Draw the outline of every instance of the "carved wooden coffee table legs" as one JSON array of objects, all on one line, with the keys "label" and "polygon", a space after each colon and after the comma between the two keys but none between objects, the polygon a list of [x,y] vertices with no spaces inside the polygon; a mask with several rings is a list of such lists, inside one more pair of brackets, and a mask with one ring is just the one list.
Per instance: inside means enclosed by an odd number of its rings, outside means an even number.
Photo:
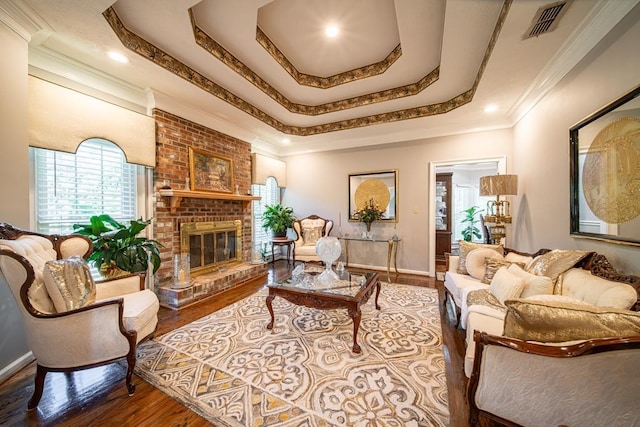
[{"label": "carved wooden coffee table legs", "polygon": [[271,317],[271,322],[267,325],[267,329],[271,330],[273,328],[274,324],[274,319],[275,321],[274,314],[272,304],[272,302],[275,297],[276,296],[270,293],[266,299],[266,304]]}]

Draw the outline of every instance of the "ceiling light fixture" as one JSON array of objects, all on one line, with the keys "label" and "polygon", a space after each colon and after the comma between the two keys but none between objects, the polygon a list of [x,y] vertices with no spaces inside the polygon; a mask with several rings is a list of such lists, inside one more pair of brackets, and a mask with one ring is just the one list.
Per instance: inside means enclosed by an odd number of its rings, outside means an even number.
[{"label": "ceiling light fixture", "polygon": [[287,145],[290,144],[290,140],[289,138],[285,138],[282,140],[283,144]]},{"label": "ceiling light fixture", "polygon": [[498,110],[498,106],[495,104],[490,104],[485,107],[484,112],[489,113],[490,113],[494,112]]},{"label": "ceiling light fixture", "polygon": [[129,59],[127,57],[120,53],[113,51],[109,51],[107,54],[111,59],[117,62],[122,63],[129,63]]},{"label": "ceiling light fixture", "polygon": [[339,31],[338,27],[334,25],[329,25],[331,26],[326,27],[325,32],[326,36],[330,38],[334,38],[338,36]]}]

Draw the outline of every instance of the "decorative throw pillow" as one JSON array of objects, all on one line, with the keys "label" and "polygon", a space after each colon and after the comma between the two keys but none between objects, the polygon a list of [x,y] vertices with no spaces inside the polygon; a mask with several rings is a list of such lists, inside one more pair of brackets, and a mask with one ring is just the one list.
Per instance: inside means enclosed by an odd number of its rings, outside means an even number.
[{"label": "decorative throw pillow", "polygon": [[514,252],[510,252],[506,254],[504,258],[508,261],[516,263],[521,263],[524,265],[523,269],[526,269],[529,264],[533,261],[533,257],[529,256],[521,255]]},{"label": "decorative throw pillow", "polygon": [[525,287],[521,295],[521,298],[525,298],[537,295],[553,294],[554,286],[553,282],[548,276],[539,276],[526,272],[519,265],[513,264],[508,267],[508,271],[513,274],[524,279],[525,281]]},{"label": "decorative throw pillow", "polygon": [[640,335],[640,313],[631,311],[569,303],[555,302],[542,302],[517,299],[506,302],[507,309],[504,324],[504,336],[510,337],[527,341],[550,342],[560,342],[589,339]]},{"label": "decorative throw pillow", "polygon": [[88,267],[84,259],[79,256],[72,256],[72,257],[60,260],[46,262],[43,272],[44,281],[48,292],[58,312],[63,312],[83,307],[90,304],[95,301],[96,293],[96,288]]},{"label": "decorative throw pillow", "polygon": [[315,245],[322,235],[322,227],[312,227],[303,229],[303,246],[315,246]]},{"label": "decorative throw pillow", "polygon": [[468,242],[462,240],[458,240],[459,250],[459,262],[458,266],[457,273],[462,274],[469,274],[466,265],[466,259],[468,255],[473,249],[482,248],[490,248],[496,250],[499,254],[503,255],[503,249],[502,245],[491,245]]},{"label": "decorative throw pillow", "polygon": [[498,270],[491,281],[490,288],[490,292],[497,298],[500,303],[504,304],[506,300],[517,298],[520,296],[525,285],[524,279],[518,277],[508,272],[507,267],[503,267]]},{"label": "decorative throw pillow", "polygon": [[556,249],[537,257],[527,266],[527,271],[530,273],[550,277],[552,281],[556,280],[560,274],[576,265],[576,264],[592,252],[588,251],[568,250],[560,250]]},{"label": "decorative throw pillow", "polygon": [[490,284],[495,274],[500,268],[504,267],[508,267],[513,264],[515,264],[519,266],[523,266],[523,264],[515,263],[503,259],[485,258],[485,273],[481,280],[481,282],[486,284]]},{"label": "decorative throw pillow", "polygon": [[490,248],[476,248],[469,252],[466,259],[466,267],[469,275],[479,280],[482,280],[485,274],[486,266],[486,259],[495,259],[502,260],[503,256],[495,250]]}]

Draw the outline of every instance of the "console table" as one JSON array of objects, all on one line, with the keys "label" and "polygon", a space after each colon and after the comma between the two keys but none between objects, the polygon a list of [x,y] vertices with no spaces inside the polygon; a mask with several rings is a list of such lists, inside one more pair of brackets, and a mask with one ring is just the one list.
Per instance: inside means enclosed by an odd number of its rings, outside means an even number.
[{"label": "console table", "polygon": [[401,239],[396,236],[388,239],[378,238],[368,238],[352,236],[337,237],[345,242],[345,263],[348,268],[349,262],[349,241],[357,241],[367,243],[387,243],[387,278],[388,282],[391,282],[390,277],[390,268],[392,257],[393,259],[393,264],[396,275],[398,274],[397,263],[397,251],[398,245]]},{"label": "console table", "polygon": [[292,261],[292,265],[295,266],[295,241],[287,238],[281,239],[275,238],[271,240],[272,245],[271,249],[272,255],[272,263],[275,263],[274,250],[275,246],[280,246],[278,247],[285,246],[287,253],[287,266],[289,263],[290,256]]}]

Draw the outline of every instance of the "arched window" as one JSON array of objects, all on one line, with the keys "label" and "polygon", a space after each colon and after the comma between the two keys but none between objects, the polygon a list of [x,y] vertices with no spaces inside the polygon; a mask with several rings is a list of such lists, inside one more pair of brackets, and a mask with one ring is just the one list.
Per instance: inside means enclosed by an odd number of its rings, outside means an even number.
[{"label": "arched window", "polygon": [[72,226],[76,223],[88,223],[90,216],[106,213],[121,221],[137,218],[137,176],[138,166],[126,162],[125,156],[121,149],[111,142],[100,138],[92,138],[84,141],[78,148],[76,154],[37,148],[32,149],[34,184],[36,230],[45,233],[69,233],[73,231]]},{"label": "arched window", "polygon": [[271,238],[271,234],[262,227],[262,217],[266,206],[280,203],[280,189],[275,178],[271,177],[267,177],[265,185],[259,184],[252,184],[252,193],[255,197],[260,195],[261,199],[253,202],[253,244],[255,248],[266,249],[266,245],[270,244]]}]

